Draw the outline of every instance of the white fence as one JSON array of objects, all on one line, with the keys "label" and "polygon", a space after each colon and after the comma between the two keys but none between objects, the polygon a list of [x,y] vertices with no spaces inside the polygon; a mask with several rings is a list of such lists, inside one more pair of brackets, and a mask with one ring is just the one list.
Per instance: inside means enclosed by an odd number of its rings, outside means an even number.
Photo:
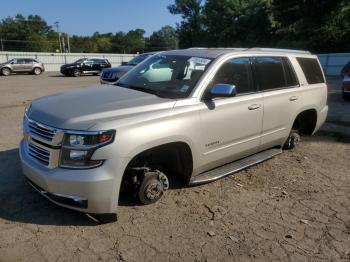
[{"label": "white fence", "polygon": [[350,53],[332,53],[328,54],[319,54],[318,56],[323,68],[326,75],[329,76],[339,76],[341,71],[345,64],[347,64],[350,60]]},{"label": "white fence", "polygon": [[[61,65],[73,62],[81,58],[102,57],[108,59],[113,66],[121,65],[122,62],[127,62],[135,56],[134,54],[117,54],[85,53],[48,53],[26,52],[0,52],[0,63],[5,62],[13,58],[33,58],[38,60],[44,63],[46,71],[59,71]],[[339,76],[340,72],[344,65],[350,61],[350,53],[331,53],[329,54],[319,54],[318,56],[323,67],[324,71],[327,76]]]},{"label": "white fence", "polygon": [[75,61],[81,58],[90,58],[94,57],[105,58],[109,60],[112,66],[116,66],[121,65],[122,62],[126,62],[133,58],[136,55],[130,54],[117,54],[85,53],[48,53],[26,52],[5,52],[7,51],[1,52],[0,50],[0,64],[14,58],[33,58],[38,60],[43,63],[44,63],[46,71],[60,71],[60,66],[66,63],[70,63]]}]

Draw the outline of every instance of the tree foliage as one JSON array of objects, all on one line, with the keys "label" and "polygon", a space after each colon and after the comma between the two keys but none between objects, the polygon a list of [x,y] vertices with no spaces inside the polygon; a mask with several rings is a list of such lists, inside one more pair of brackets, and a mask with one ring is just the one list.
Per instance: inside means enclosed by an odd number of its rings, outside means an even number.
[{"label": "tree foliage", "polygon": [[[174,0],[174,3],[168,6],[168,10],[172,14],[181,16],[182,20],[177,26],[176,30],[170,26],[164,26],[146,38],[144,29],[137,29],[126,32],[119,31],[112,33],[101,34],[97,32],[90,36],[83,36],[73,35],[70,39],[71,52],[89,52],[100,53],[104,52],[123,53],[131,53],[162,50],[191,47],[254,47],[258,46],[267,47],[306,49],[315,52],[350,52],[350,0],[210,0]],[[9,17],[0,20],[0,35],[5,50],[54,52],[59,48],[58,33],[39,16],[33,15],[26,17],[19,14],[13,18]],[[62,32],[61,36],[67,39],[67,35]]]},{"label": "tree foliage", "polygon": [[[153,32],[150,37],[145,37],[145,29],[139,29],[131,30],[128,32],[121,32],[100,34],[99,32],[95,32],[92,36],[82,36],[74,35],[70,38],[70,46],[71,52],[88,53],[133,53],[151,51],[175,49],[177,41],[177,35],[175,29],[170,26],[164,26],[158,31]],[[4,46],[4,50],[9,51],[30,51],[53,52],[60,49],[59,46],[58,33],[39,16],[35,15],[31,15],[26,18],[20,14],[13,18],[8,17],[0,21],[0,36]],[[64,38],[67,46],[67,34],[61,32],[61,39]]]},{"label": "tree foliage", "polygon": [[203,13],[202,0],[175,0],[175,4],[168,6],[169,12],[175,15],[180,14],[183,20],[177,28],[179,39],[179,43],[181,48],[191,46],[205,46],[205,31],[203,27],[203,17],[204,19]]},{"label": "tree foliage", "polygon": [[177,41],[177,36],[176,32],[174,28],[170,26],[165,26],[160,29],[160,30],[153,33],[150,37],[147,44],[148,48],[149,51],[166,50],[176,49],[178,40]]},{"label": "tree foliage", "polygon": [[252,47],[257,46],[307,49],[316,52],[345,52],[350,50],[350,2],[346,0],[232,0],[208,0],[204,2],[197,0],[176,0],[168,8],[171,14],[181,15],[183,21],[177,25],[177,32],[179,36],[180,46],[185,47],[195,46],[224,47]]},{"label": "tree foliage", "polygon": [[59,43],[55,42],[57,34],[40,16],[34,15],[30,15],[26,18],[18,13],[14,18],[8,17],[2,20],[0,24],[0,37],[3,39],[8,39],[11,41],[7,44],[10,50],[17,50],[23,48],[25,42],[25,46],[28,51],[38,51],[36,50],[48,51],[55,47],[53,46]]}]

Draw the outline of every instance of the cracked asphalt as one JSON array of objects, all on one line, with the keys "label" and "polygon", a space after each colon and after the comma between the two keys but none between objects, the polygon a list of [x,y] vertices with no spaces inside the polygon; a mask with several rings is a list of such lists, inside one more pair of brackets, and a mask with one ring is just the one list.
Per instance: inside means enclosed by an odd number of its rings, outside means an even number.
[{"label": "cracked asphalt", "polygon": [[122,203],[118,211],[118,222],[101,224],[83,214],[58,207],[44,199],[27,184],[21,172],[18,154],[18,144],[21,138],[21,121],[25,104],[35,98],[98,83],[98,77],[65,78],[48,73],[41,76],[21,75],[0,78],[0,261],[316,261],[350,261],[350,103],[343,101],[340,92],[340,80],[330,79],[329,99],[330,113],[326,124],[314,137],[302,137],[302,142],[296,150],[286,151],[270,160],[226,178],[203,186],[172,189],[167,192],[160,202],[146,207],[127,202]]}]

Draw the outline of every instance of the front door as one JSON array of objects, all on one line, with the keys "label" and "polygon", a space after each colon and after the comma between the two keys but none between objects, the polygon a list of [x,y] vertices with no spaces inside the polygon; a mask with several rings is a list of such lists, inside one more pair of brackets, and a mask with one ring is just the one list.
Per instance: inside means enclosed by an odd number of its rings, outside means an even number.
[{"label": "front door", "polygon": [[26,67],[25,60],[26,59],[16,59],[14,62],[13,66],[12,64],[13,71],[18,72],[26,71],[25,70],[25,65]]},{"label": "front door", "polygon": [[93,61],[90,59],[88,59],[84,61],[83,66],[83,72],[87,72],[86,73],[94,71],[93,70]]},{"label": "front door", "polygon": [[207,90],[216,84],[228,84],[236,86],[237,94],[235,97],[225,98],[219,98],[208,101],[204,101],[200,107],[201,124],[203,132],[202,161],[201,165],[204,170],[213,168],[220,165],[236,160],[257,152],[260,144],[260,135],[262,127],[263,109],[263,99],[261,94],[257,92],[254,84],[252,80],[251,59],[246,57],[235,58],[225,61],[217,71],[213,80],[209,85]]}]

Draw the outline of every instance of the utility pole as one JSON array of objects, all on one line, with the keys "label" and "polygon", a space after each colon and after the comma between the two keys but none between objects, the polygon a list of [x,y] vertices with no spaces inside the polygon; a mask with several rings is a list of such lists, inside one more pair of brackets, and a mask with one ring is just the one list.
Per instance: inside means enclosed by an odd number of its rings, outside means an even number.
[{"label": "utility pole", "polygon": [[54,24],[56,28],[58,34],[59,46],[60,52],[62,53],[61,39],[60,36],[59,27],[59,23],[57,20]]},{"label": "utility pole", "polygon": [[62,41],[62,47],[63,53],[66,53],[67,52],[66,48],[64,35],[63,34]]},{"label": "utility pole", "polygon": [[1,51],[4,51],[3,40],[4,39],[0,38],[1,46]]},{"label": "utility pole", "polygon": [[68,53],[70,53],[70,45],[69,38],[70,38],[68,34],[67,35],[67,41],[68,49]]}]

